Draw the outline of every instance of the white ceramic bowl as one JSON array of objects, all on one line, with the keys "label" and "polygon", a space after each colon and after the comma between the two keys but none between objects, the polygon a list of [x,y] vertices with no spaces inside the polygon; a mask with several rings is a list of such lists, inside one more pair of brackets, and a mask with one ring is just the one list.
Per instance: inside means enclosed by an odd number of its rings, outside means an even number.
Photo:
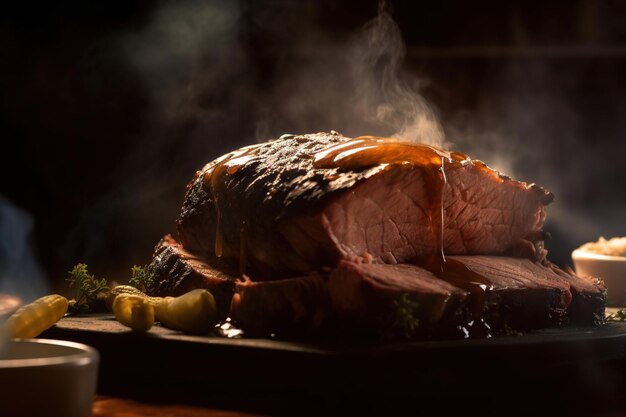
[{"label": "white ceramic bowl", "polygon": [[6,343],[0,355],[0,415],[13,417],[34,416],[90,417],[96,388],[99,354],[94,348],[78,343],[58,340],[36,339],[15,339]]},{"label": "white ceramic bowl", "polygon": [[572,254],[572,259],[574,263],[577,274],[582,275],[587,275],[602,279],[607,287],[607,305],[615,307],[622,307],[626,301],[626,257],[620,256],[608,256],[576,249]]}]

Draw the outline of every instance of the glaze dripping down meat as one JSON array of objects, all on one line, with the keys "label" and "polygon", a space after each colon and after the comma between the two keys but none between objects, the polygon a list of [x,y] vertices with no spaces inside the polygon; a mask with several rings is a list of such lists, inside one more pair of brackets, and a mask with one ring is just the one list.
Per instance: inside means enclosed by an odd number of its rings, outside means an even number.
[{"label": "glaze dripping down meat", "polygon": [[[593,280],[573,275],[550,264],[544,250],[546,207],[552,200],[552,194],[533,184],[516,181],[463,154],[393,139],[368,136],[350,139],[333,132],[304,135],[285,135],[278,139],[236,150],[206,165],[190,182],[177,224],[180,245],[169,238],[169,245],[178,245],[179,264],[189,262],[179,255],[185,252],[197,262],[205,262],[206,282],[228,281],[233,289],[218,298],[218,304],[230,306],[230,315],[252,334],[302,334],[346,326],[366,334],[382,334],[412,338],[449,334],[487,337],[502,327],[530,328],[559,325],[574,321],[581,323],[597,323],[604,308],[604,288]],[[153,291],[163,295],[167,288],[185,287],[186,278],[167,272],[157,254],[150,268],[160,284]],[[391,325],[400,311],[407,325],[398,329]],[[215,271],[229,271],[228,278],[215,276]]]}]

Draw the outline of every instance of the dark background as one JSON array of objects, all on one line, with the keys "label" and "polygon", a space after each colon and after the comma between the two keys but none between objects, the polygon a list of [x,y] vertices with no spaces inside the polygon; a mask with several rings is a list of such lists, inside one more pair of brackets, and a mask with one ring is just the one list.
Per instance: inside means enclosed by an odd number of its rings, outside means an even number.
[{"label": "dark background", "polygon": [[[383,102],[392,106],[418,103],[417,110],[435,113],[445,134],[445,145],[465,152],[518,179],[538,183],[556,193],[546,228],[554,237],[547,244],[551,259],[559,265],[571,265],[570,252],[585,241],[626,234],[623,155],[626,151],[626,6],[621,1],[441,1],[433,2],[391,1],[388,8],[398,27],[386,26],[381,44],[364,25],[378,14],[378,1],[314,1],[168,2],[127,0],[102,2],[61,1],[9,7],[0,16],[0,125],[3,137],[0,194],[34,219],[31,241],[37,259],[53,286],[62,288],[67,269],[82,261],[98,276],[125,281],[131,265],[148,263],[154,245],[164,233],[172,233],[187,182],[203,164],[233,148],[285,133],[301,133],[334,129],[347,135],[395,133],[400,119],[372,117]],[[6,247],[12,237],[0,236]]]}]

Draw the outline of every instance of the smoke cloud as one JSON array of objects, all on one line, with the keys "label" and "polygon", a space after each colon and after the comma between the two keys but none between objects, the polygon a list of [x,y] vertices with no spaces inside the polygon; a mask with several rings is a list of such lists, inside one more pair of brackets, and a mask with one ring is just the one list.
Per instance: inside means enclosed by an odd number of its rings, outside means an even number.
[{"label": "smoke cloud", "polygon": [[379,15],[365,25],[361,33],[357,34],[351,46],[350,60],[354,77],[357,82],[354,101],[365,119],[378,123],[394,132],[392,136],[441,147],[444,145],[444,132],[433,110],[419,92],[420,80],[415,77],[403,76],[401,70],[406,54],[405,47],[399,28],[391,16],[385,4],[381,2],[379,6]]}]

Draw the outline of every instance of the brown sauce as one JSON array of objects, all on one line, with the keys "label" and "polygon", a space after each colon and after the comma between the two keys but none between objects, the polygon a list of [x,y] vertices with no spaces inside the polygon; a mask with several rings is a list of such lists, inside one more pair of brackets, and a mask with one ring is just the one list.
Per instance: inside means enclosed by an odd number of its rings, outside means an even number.
[{"label": "brown sauce", "polygon": [[411,164],[419,166],[433,166],[437,169],[442,165],[443,161],[450,163],[472,163],[466,155],[456,152],[447,152],[428,145],[407,142],[392,138],[385,138],[369,136],[362,136],[330,147],[318,152],[314,157],[313,164],[315,168],[340,168],[346,170],[361,170],[374,166],[384,164]]},{"label": "brown sauce", "polygon": [[[226,176],[235,174],[238,170],[257,157],[258,151],[262,144],[257,144],[242,148],[227,154],[221,157],[204,169],[202,181],[204,187],[210,191],[215,208],[216,215],[215,228],[215,242],[214,253],[217,258],[223,257],[224,237],[222,222],[222,215],[224,208],[222,205],[222,201],[226,200],[223,195],[225,192],[225,180]],[[240,242],[240,265],[245,265],[245,244]],[[241,228],[241,234],[244,235],[245,221]],[[243,274],[243,266],[241,273]]]},{"label": "brown sauce", "polygon": [[219,197],[214,194],[214,202],[216,213],[216,221],[215,226],[216,224],[215,242],[214,253],[217,258],[221,258],[223,254],[223,238],[222,219],[222,215],[219,202]]},{"label": "brown sauce", "polygon": [[439,278],[449,283],[470,293],[470,303],[469,307],[471,316],[466,328],[468,338],[491,338],[490,332],[491,327],[485,320],[484,315],[487,298],[492,288],[491,283],[488,279],[472,270],[461,262],[448,258],[444,260],[437,257],[429,257],[418,262],[418,264],[431,272]]}]

